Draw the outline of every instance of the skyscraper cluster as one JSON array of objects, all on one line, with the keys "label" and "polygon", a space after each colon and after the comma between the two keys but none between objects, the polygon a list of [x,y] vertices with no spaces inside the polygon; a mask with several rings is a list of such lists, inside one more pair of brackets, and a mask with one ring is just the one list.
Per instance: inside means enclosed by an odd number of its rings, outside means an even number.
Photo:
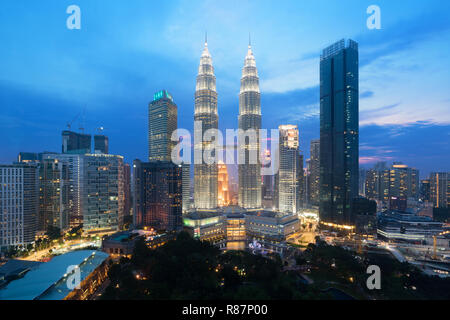
[{"label": "skyscraper cluster", "polygon": [[[226,164],[220,161],[222,153],[215,138],[207,139],[211,132],[218,129],[218,96],[212,58],[206,40],[200,59],[195,90],[193,163],[175,163],[172,158],[178,141],[172,136],[178,128],[178,107],[168,90],[157,91],[148,105],[148,162],[134,160],[131,168],[120,155],[109,154],[109,138],[102,134],[94,134],[94,152],[92,152],[91,135],[67,130],[62,131],[62,152],[20,153],[16,164],[0,166],[0,246],[5,247],[33,243],[37,231],[46,231],[49,227],[58,228],[62,232],[82,225],[85,232],[90,234],[109,233],[121,230],[127,223],[139,228],[149,227],[162,231],[180,231],[183,226],[183,215],[194,211],[198,215],[190,217],[193,226],[202,219],[216,218],[223,223],[233,223],[232,229],[241,239],[246,219],[238,210],[257,216],[262,208],[271,209],[261,215],[266,219],[284,219],[292,224],[300,210],[308,206],[318,207],[321,222],[329,226],[354,226],[357,221],[356,215],[363,216],[372,211],[373,199],[391,209],[404,209],[406,201],[423,200],[438,208],[447,208],[450,200],[450,182],[448,172],[432,172],[428,179],[419,184],[419,171],[401,163],[395,163],[389,168],[382,162],[361,174],[359,168],[359,63],[358,44],[352,40],[341,40],[323,50],[320,60],[320,139],[311,140],[306,172],[303,167],[299,126],[295,124],[279,124],[278,149],[262,150],[259,132],[262,119],[259,77],[251,44],[249,43],[242,70],[239,97],[238,130],[247,134],[238,134],[236,151],[243,156],[237,167],[238,183],[235,183]],[[236,203],[240,209],[232,207],[230,215],[235,219],[227,222],[217,216],[217,212]],[[191,191],[191,168],[193,168],[193,182]],[[264,223],[257,228],[269,228]],[[237,204],[233,195],[237,191]],[[213,159],[206,161],[206,155]]]}]

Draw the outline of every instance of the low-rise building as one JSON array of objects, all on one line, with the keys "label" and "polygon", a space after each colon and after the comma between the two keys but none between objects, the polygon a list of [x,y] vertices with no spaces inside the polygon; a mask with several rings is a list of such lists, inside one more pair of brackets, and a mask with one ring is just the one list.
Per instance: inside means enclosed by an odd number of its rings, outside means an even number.
[{"label": "low-rise building", "polygon": [[214,211],[198,211],[187,214],[183,219],[185,230],[195,238],[210,242],[222,249],[239,250],[245,249],[256,241],[264,251],[268,251],[282,253],[286,245],[286,238],[290,235],[300,231],[300,221],[297,214],[286,214],[274,211],[264,210],[247,210],[236,207],[231,210],[229,209]]},{"label": "low-rise building", "polygon": [[377,234],[383,238],[390,240],[400,240],[414,242],[421,242],[428,238],[443,232],[443,223],[435,221],[431,218],[426,216],[421,216],[411,213],[399,211],[387,211],[379,215],[378,223]]},{"label": "low-rise building", "polygon": [[283,214],[278,212],[265,210],[249,212],[246,215],[246,229],[248,242],[251,243],[257,240],[265,250],[281,253],[284,251],[286,238],[290,235],[300,231],[300,221],[297,214]]},{"label": "low-rise building", "polygon": [[183,219],[184,229],[187,232],[193,237],[203,241],[207,241],[221,248],[226,248],[226,217],[223,213],[215,211],[196,211],[187,214]]},{"label": "low-rise building", "polygon": [[109,254],[111,258],[115,259],[121,257],[126,257],[131,258],[133,253],[136,241],[140,238],[139,234],[126,231],[122,232],[118,232],[108,237],[105,237],[102,241],[102,251]]},{"label": "low-rise building", "polygon": [[109,256],[105,253],[100,251],[84,250],[78,250],[54,257],[51,261],[44,263],[29,271],[21,278],[10,282],[7,286],[0,290],[0,300],[85,300],[92,296],[92,295],[107,277],[108,265],[107,260]]}]

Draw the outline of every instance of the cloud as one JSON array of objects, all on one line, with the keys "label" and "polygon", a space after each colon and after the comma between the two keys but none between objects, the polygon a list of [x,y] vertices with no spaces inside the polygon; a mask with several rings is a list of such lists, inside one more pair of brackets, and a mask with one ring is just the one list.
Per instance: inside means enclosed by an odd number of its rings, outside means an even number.
[{"label": "cloud", "polygon": [[367,90],[368,91],[365,91],[361,93],[360,94],[360,99],[366,99],[372,97],[373,97],[374,93],[375,92],[371,91]]},{"label": "cloud", "polygon": [[448,143],[448,137],[450,133],[450,125],[440,124],[424,121],[400,125],[379,125],[373,124],[364,126],[360,128],[360,164],[368,166],[378,161],[385,161],[389,162],[398,161],[402,162],[410,166],[420,169],[422,178],[432,171],[450,171],[450,147]]}]

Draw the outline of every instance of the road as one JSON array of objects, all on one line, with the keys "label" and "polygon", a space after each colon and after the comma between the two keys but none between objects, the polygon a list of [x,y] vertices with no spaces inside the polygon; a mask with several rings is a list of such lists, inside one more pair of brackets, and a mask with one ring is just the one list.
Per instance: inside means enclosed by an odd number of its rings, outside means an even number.
[{"label": "road", "polygon": [[[26,257],[17,258],[19,260],[36,261],[41,261],[46,258],[51,256],[53,253],[60,254],[66,253],[74,250],[93,245],[98,245],[98,243],[94,243],[92,240],[82,239],[75,240],[69,240],[65,241],[62,245],[57,244],[53,246],[33,253]],[[49,250],[52,250],[52,254],[49,253]]]}]

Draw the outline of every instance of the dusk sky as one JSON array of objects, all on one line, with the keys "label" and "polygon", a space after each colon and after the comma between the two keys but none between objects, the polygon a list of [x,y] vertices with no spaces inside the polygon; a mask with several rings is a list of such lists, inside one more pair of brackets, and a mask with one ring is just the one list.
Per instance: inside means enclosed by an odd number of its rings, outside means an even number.
[{"label": "dusk sky", "polygon": [[[85,128],[85,132],[95,134],[98,127],[103,126],[110,140],[110,153],[123,155],[126,161],[147,158],[147,107],[155,92],[165,88],[172,94],[178,107],[178,127],[192,130],[193,122],[195,81],[206,30],[217,81],[219,121],[220,129],[237,128],[240,78],[250,32],[260,79],[263,128],[272,129],[281,124],[299,124],[303,154],[309,158],[309,140],[319,138],[319,61],[321,50],[342,38],[351,38],[359,43],[360,71],[360,164],[369,168],[377,161],[399,161],[420,169],[422,178],[431,171],[450,171],[450,34],[450,1],[382,1],[378,0],[288,1],[241,0],[237,1],[158,1],[48,0],[42,1],[2,0],[0,8],[0,163],[12,163],[20,152],[61,151],[61,132],[81,111],[84,115],[73,123],[72,129]],[[66,26],[66,8],[73,3],[81,7],[81,30],[69,30]],[[366,25],[368,6],[373,4],[381,8],[381,30],[369,30]]]}]

